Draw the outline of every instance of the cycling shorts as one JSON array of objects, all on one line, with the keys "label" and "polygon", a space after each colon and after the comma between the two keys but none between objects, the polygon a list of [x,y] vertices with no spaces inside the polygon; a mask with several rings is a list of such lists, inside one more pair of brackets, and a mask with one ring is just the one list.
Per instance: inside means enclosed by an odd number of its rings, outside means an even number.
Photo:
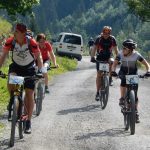
[{"label": "cycling shorts", "polygon": [[[24,68],[20,67],[17,65],[13,63],[9,65],[9,74],[12,73],[16,73],[16,75],[24,77],[29,76],[34,76],[36,73],[35,69],[32,65],[32,67]],[[26,79],[24,84],[24,88],[26,88],[34,90],[35,84],[35,80],[33,79]]]}]

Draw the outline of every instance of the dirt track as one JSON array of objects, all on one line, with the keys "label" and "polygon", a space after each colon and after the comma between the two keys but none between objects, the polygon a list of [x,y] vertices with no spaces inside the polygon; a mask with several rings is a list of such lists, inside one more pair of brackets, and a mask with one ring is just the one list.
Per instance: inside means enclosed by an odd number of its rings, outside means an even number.
[{"label": "dirt track", "polygon": [[[150,150],[150,101],[149,97],[150,89],[149,90],[150,80],[141,80],[140,85],[139,91],[140,107],[140,115],[141,123],[136,125],[136,134],[131,136],[129,132],[125,132],[123,128],[123,117],[120,111],[120,107],[118,106],[119,92],[119,80],[114,80],[114,86],[110,88],[110,95],[108,104],[105,110],[100,110],[99,103],[94,100],[95,94],[95,78],[96,74],[95,65],[89,62],[89,58],[85,57],[79,64],[77,70],[55,77],[51,83],[50,81],[50,89],[51,93],[45,97],[43,104],[43,110],[40,116],[36,118],[33,114],[32,127],[32,135],[25,135],[24,139],[20,140],[16,139],[15,147],[11,148],[13,150],[81,150]],[[7,145],[9,137],[9,124],[7,124],[6,130],[0,138],[0,149],[9,149]],[[6,119],[0,119],[3,121]]]}]

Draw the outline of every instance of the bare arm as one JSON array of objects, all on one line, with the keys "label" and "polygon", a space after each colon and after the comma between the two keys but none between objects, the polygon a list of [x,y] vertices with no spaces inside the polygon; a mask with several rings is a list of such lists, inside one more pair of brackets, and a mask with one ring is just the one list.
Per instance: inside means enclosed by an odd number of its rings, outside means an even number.
[{"label": "bare arm", "polygon": [[49,52],[50,58],[52,61],[55,67],[59,67],[58,66],[56,62],[56,58],[54,53],[53,50]]},{"label": "bare arm", "polygon": [[119,46],[115,46],[114,48],[115,56],[117,56],[119,52],[118,47]]},{"label": "bare arm", "polygon": [[40,51],[37,55],[37,64],[39,69],[41,69],[43,66],[43,62],[42,57]]},{"label": "bare arm", "polygon": [[148,62],[144,59],[141,63],[145,66],[147,71],[150,72],[150,66]]},{"label": "bare arm", "polygon": [[0,57],[0,67],[1,67],[5,60],[8,54],[8,52],[4,51],[3,51],[1,56]]}]

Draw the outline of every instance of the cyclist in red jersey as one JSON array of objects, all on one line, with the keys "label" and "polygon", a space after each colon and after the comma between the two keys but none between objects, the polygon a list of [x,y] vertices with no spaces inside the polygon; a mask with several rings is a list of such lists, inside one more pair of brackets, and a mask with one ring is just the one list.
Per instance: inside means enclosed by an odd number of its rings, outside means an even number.
[{"label": "cyclist in red jersey", "polygon": [[[4,43],[2,54],[0,58],[0,67],[1,67],[10,51],[12,51],[12,62],[9,67],[9,74],[11,74],[25,77],[26,76],[31,76],[36,74],[35,69],[35,60],[36,62],[37,60],[39,69],[41,69],[43,65],[42,59],[40,51],[36,42],[33,38],[26,37],[26,33],[27,29],[26,25],[22,24],[23,23],[18,23],[15,27],[14,36],[11,37],[7,39],[6,40],[5,45]],[[25,107],[25,112],[28,116],[28,120],[27,120],[25,129],[25,133],[31,133],[31,119],[34,106],[34,87],[35,85],[34,80],[31,79],[26,81],[25,82],[24,86],[25,90],[25,101],[24,99]],[[10,93],[10,97],[13,90],[13,86],[9,84],[8,85],[8,89]],[[11,101],[11,99],[9,105],[10,107]]]},{"label": "cyclist in red jersey", "polygon": [[[43,66],[47,68],[50,67],[50,61],[52,60],[53,63],[56,68],[58,67],[58,64],[56,62],[56,58],[51,45],[47,40],[46,42],[46,38],[45,34],[41,33],[39,34],[38,34],[36,39],[39,45],[39,48],[41,52],[43,60]],[[45,92],[48,93],[49,93],[48,84],[48,75],[47,70],[44,74],[45,82]]]}]

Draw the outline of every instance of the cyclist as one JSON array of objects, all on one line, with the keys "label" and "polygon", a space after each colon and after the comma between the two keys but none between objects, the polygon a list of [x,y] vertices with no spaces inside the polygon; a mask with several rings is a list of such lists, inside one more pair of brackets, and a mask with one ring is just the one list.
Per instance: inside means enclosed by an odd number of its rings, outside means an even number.
[{"label": "cyclist", "polygon": [[[150,65],[148,63],[139,52],[135,51],[135,49],[137,46],[136,42],[135,42],[131,39],[126,39],[122,44],[123,48],[121,52],[118,55],[115,60],[113,64],[112,71],[112,76],[117,76],[117,73],[115,72],[118,62],[121,62],[120,71],[119,70],[119,75],[133,75],[137,74],[138,69],[137,68],[137,61],[141,62],[146,68],[147,72],[145,75],[148,76],[150,76]],[[119,100],[119,104],[120,106],[124,104],[124,99],[126,88],[126,80],[121,78],[121,82],[120,87],[121,98]],[[137,97],[135,101],[136,103],[136,123],[138,123],[140,122],[139,118],[138,109],[138,97],[136,96]],[[138,86],[137,89],[138,91]],[[136,94],[137,96],[137,93]]]},{"label": "cyclist", "polygon": [[91,52],[93,48],[94,44],[94,39],[91,37],[88,43],[89,49],[89,53],[91,56]]},{"label": "cyclist", "polygon": [[[112,28],[109,26],[104,26],[102,30],[102,33],[98,36],[96,40],[95,39],[94,47],[91,54],[91,62],[95,62],[95,57],[94,57],[96,53],[96,59],[99,61],[104,61],[109,62],[110,68],[110,73],[111,71],[111,70],[113,58],[112,50],[114,50],[116,55],[118,54],[118,49],[116,41],[114,36],[111,35]],[[97,71],[96,84],[97,90],[95,100],[98,101],[99,99],[99,91],[101,87],[101,75],[102,75],[100,71],[98,71],[99,69],[99,63],[96,63]],[[109,79],[110,85],[113,85],[112,81],[111,72],[110,75]]]},{"label": "cyclist", "polygon": [[28,29],[27,28],[26,36],[30,36],[29,37],[33,38],[34,33],[30,30]]},{"label": "cyclist", "polygon": [[[51,59],[53,63],[56,68],[58,67],[58,64],[56,62],[56,58],[51,45],[47,40],[46,42],[46,38],[45,34],[41,33],[42,34],[38,34],[36,39],[39,45],[39,48],[41,52],[43,60],[43,63],[44,67],[49,68],[50,68],[50,61]],[[44,72],[45,84],[45,92],[48,93],[49,93],[48,84],[48,75],[47,70],[45,74]]]},{"label": "cyclist", "polygon": [[[26,25],[25,25],[21,23],[17,23],[15,27],[14,34],[15,35],[7,39],[3,47],[3,51],[1,56],[0,59],[0,67],[1,67],[10,51],[12,51],[12,62],[9,66],[9,74],[11,74],[21,76],[30,76],[35,75],[35,59],[38,63],[39,70],[40,69],[41,69],[43,65],[42,59],[40,51],[36,42],[33,38],[26,37],[26,33],[27,29]],[[26,80],[24,85],[25,91],[25,97],[24,102],[25,110],[25,114],[28,115],[28,119],[26,123],[25,132],[26,133],[31,133],[31,119],[34,106],[34,80],[30,79],[28,80]],[[9,84],[8,85],[8,89],[10,93],[10,97],[12,97],[13,86]],[[9,107],[11,107],[12,103],[12,102],[10,99]],[[10,117],[12,116],[7,116]]]}]

